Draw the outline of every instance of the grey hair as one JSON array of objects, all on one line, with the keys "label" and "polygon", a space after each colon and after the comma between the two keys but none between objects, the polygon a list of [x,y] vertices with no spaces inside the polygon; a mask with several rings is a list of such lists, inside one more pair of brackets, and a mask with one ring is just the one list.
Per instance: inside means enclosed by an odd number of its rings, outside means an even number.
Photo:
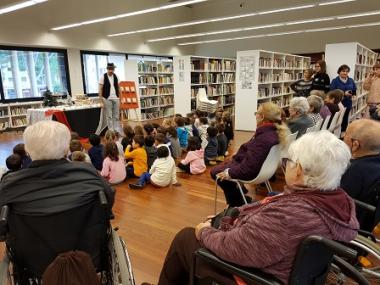
[{"label": "grey hair", "polygon": [[60,159],[65,157],[68,153],[71,136],[69,129],[63,124],[53,121],[40,121],[26,128],[23,135],[26,150],[29,154],[32,160],[45,160]]},{"label": "grey hair", "polygon": [[308,102],[306,98],[302,97],[296,97],[290,100],[290,107],[299,113],[303,115],[304,114],[305,114],[309,111],[310,107]]},{"label": "grey hair", "polygon": [[319,113],[324,103],[323,102],[322,98],[315,95],[311,95],[307,98],[308,104],[309,102],[310,110],[312,106],[313,108],[313,113]]},{"label": "grey hair", "polygon": [[313,132],[305,134],[290,145],[289,149],[289,153],[291,160],[299,163],[303,169],[304,175],[304,184],[309,187],[325,191],[334,190],[340,185],[340,181],[350,162],[351,154],[347,145],[330,132],[325,130],[326,131]]}]

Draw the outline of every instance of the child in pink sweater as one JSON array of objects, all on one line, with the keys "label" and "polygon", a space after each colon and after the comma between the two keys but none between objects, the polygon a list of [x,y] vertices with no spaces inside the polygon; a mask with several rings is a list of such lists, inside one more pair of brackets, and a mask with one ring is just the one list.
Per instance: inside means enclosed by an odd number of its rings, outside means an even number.
[{"label": "child in pink sweater", "polygon": [[124,158],[121,156],[119,154],[118,148],[115,142],[110,141],[106,143],[104,153],[105,158],[104,158],[102,171],[101,172],[101,176],[105,177],[111,184],[118,184],[124,181],[126,177],[126,168]]},{"label": "child in pink sweater", "polygon": [[184,160],[183,160],[178,164],[178,168],[183,171],[190,174],[200,174],[202,173],[206,170],[206,166],[204,160],[204,151],[205,150],[201,149],[201,145],[200,141],[198,137],[189,137],[188,140],[188,152]]}]

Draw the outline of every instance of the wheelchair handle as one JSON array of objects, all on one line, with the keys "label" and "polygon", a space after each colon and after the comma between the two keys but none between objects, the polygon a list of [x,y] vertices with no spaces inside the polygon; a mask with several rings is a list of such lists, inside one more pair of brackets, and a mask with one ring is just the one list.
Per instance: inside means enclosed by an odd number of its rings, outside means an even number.
[{"label": "wheelchair handle", "polygon": [[106,197],[104,191],[99,191],[98,193],[99,199],[101,206],[105,207],[108,206],[108,202]]},{"label": "wheelchair handle", "polygon": [[7,205],[5,205],[1,207],[0,218],[0,227],[2,226],[6,226],[8,222],[9,206]]}]

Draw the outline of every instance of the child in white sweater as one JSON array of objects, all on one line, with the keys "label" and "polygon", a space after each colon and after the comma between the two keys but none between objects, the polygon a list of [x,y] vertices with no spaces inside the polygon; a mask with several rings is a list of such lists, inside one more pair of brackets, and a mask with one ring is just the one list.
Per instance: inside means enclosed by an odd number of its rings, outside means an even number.
[{"label": "child in white sweater", "polygon": [[169,151],[168,147],[164,146],[160,146],[157,150],[157,158],[151,167],[150,171],[142,174],[139,179],[138,183],[134,184],[129,184],[130,189],[142,189],[145,185],[145,184],[149,182],[155,186],[160,187],[165,187],[171,184],[177,186],[181,185],[177,182],[176,173],[176,167],[174,159],[169,155]]},{"label": "child in white sweater", "polygon": [[201,117],[200,120],[200,126],[198,127],[199,135],[201,142],[202,149],[205,149],[208,143],[207,136],[208,138],[207,131],[208,126],[209,128],[208,119],[205,117]]}]

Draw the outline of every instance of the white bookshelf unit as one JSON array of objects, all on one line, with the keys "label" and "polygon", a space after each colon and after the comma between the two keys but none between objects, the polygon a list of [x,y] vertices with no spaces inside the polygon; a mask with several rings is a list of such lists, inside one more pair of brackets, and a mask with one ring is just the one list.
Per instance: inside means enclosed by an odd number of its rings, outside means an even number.
[{"label": "white bookshelf unit", "polygon": [[365,79],[370,72],[377,59],[377,53],[376,53],[357,42],[350,42],[348,43],[327,44],[325,50],[325,57],[327,64],[327,72],[331,80],[338,76],[337,71],[342,64],[347,64],[351,70],[349,76],[354,79],[357,89],[356,97],[353,97],[353,106],[349,117],[349,121],[359,118],[366,112],[368,91],[364,91],[363,84]]},{"label": "white bookshelf unit", "polygon": [[15,129],[27,126],[27,109],[34,108],[42,108],[42,101],[34,101],[32,102],[21,102],[5,104],[0,104],[0,131],[3,131]]},{"label": "white bookshelf unit", "polygon": [[235,130],[252,131],[256,129],[256,120],[255,113],[261,103],[270,101],[276,103],[282,108],[288,108],[289,102],[293,97],[294,92],[290,89],[290,84],[303,77],[303,70],[310,68],[311,59],[307,57],[261,50],[250,50],[248,51],[237,51],[236,103]]},{"label": "white bookshelf unit", "polygon": [[209,99],[218,101],[221,107],[232,114],[234,113],[235,97],[235,82],[236,60],[229,58],[216,58],[193,56],[179,56],[174,58],[174,66],[175,74],[174,78],[175,108],[176,112],[184,115],[196,109],[196,98],[199,88],[205,88]]},{"label": "white bookshelf unit", "polygon": [[174,99],[173,60],[166,60],[127,60],[125,64],[126,78],[127,81],[135,81],[139,101],[139,109],[137,109],[137,118],[131,111],[132,119],[135,120],[142,121],[167,117],[174,116]]}]

